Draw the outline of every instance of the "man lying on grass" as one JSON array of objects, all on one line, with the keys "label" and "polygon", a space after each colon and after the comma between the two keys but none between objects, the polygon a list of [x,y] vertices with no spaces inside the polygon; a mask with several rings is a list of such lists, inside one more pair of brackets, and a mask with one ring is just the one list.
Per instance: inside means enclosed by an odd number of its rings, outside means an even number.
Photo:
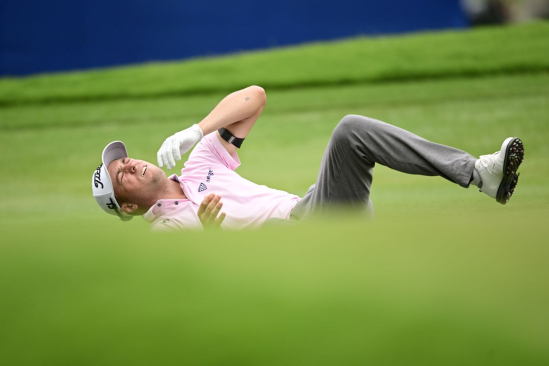
[{"label": "man lying on grass", "polygon": [[[95,199],[104,211],[125,221],[141,214],[155,229],[200,229],[207,225],[238,229],[260,227],[266,220],[302,220],[314,214],[342,206],[373,214],[370,192],[373,168],[377,163],[405,173],[442,177],[465,188],[472,184],[501,204],[507,204],[518,181],[517,170],[523,159],[524,151],[521,140],[514,137],[506,138],[499,151],[491,155],[484,155],[477,159],[464,151],[431,142],[402,129],[371,118],[355,115],[345,116],[335,127],[322,158],[318,177],[303,198],[286,192],[256,184],[239,176],[234,170],[240,165],[237,151],[260,115],[266,103],[265,91],[261,87],[252,86],[226,96],[202,122],[166,138],[157,155],[159,167],[145,161],[129,158],[124,144],[118,140],[106,146],[102,155],[102,163],[92,174],[92,188]],[[172,168],[198,141],[179,175],[167,177],[160,167]]]}]

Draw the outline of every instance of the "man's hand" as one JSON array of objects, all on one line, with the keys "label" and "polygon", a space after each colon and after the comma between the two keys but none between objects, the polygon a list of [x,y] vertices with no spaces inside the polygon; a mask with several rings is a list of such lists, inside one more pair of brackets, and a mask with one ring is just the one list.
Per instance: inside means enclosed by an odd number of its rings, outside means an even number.
[{"label": "man's hand", "polygon": [[224,204],[220,202],[221,196],[213,194],[206,195],[201,204],[198,211],[198,216],[204,228],[205,227],[220,227],[224,220],[227,214],[222,213],[218,216],[219,212]]},{"label": "man's hand", "polygon": [[176,166],[175,160],[181,161],[181,155],[184,154],[192,148],[196,143],[202,139],[203,133],[200,127],[196,124],[191,127],[177,133],[166,139],[157,154],[159,168],[165,165],[168,170]]}]

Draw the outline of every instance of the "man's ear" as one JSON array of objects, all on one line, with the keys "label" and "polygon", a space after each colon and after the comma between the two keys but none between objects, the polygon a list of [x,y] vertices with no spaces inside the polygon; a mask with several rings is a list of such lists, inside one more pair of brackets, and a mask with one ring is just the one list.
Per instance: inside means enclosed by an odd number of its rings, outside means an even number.
[{"label": "man's ear", "polygon": [[139,207],[135,204],[127,203],[123,203],[121,206],[121,210],[126,213],[130,214],[135,212],[138,208]]}]

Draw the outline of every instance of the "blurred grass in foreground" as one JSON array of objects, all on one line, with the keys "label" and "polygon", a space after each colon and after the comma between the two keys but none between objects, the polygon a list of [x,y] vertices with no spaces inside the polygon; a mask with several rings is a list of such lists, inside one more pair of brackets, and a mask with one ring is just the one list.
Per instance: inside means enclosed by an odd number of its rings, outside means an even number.
[{"label": "blurred grass in foreground", "polygon": [[123,364],[286,365],[546,365],[549,361],[549,314],[547,229],[544,217],[526,214],[518,227],[512,214],[504,219],[473,214],[469,216],[403,216],[384,223],[361,222],[356,218],[339,216],[336,224],[329,219],[292,226],[274,226],[258,232],[219,232],[152,235],[142,228],[123,232],[118,225],[91,226],[81,223],[34,226],[31,233],[23,226],[14,226],[3,231],[3,244],[0,248],[0,362],[5,365],[118,365]]}]

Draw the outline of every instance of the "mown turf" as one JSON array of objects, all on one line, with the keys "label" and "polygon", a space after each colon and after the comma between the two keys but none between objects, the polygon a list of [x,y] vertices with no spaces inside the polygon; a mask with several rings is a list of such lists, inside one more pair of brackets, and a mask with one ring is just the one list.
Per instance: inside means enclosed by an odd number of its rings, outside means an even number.
[{"label": "mown turf", "polygon": [[220,58],[202,59],[185,62],[165,63],[97,71],[25,78],[0,80],[0,104],[95,100],[111,100],[115,98],[159,97],[174,95],[192,95],[203,93],[227,92],[253,84],[260,84],[270,90],[312,86],[395,81],[517,73],[533,73],[549,70],[549,59],[546,54],[549,47],[549,22],[501,28],[487,28],[470,31],[455,31],[439,33],[430,33],[400,37],[357,38],[339,42],[317,43],[299,47],[291,47],[264,52],[250,52]]},{"label": "mown turf", "polygon": [[[76,98],[69,103],[26,103],[0,106],[0,164],[6,173],[0,183],[0,279],[0,363],[8,365],[232,364],[245,365],[364,365],[546,365],[549,361],[549,306],[547,246],[549,129],[547,122],[549,95],[549,74],[540,72],[534,74],[444,78],[431,80],[267,90],[267,107],[239,154],[243,163],[237,172],[255,182],[302,195],[315,180],[322,153],[335,123],[348,113],[364,114],[403,127],[434,141],[462,148],[475,156],[496,151],[506,136],[521,136],[527,153],[516,192],[508,206],[499,205],[474,189],[463,189],[439,178],[404,175],[380,166],[375,168],[372,195],[376,210],[375,223],[343,215],[293,226],[270,226],[256,232],[221,232],[152,235],[141,218],[125,224],[106,216],[94,203],[89,184],[104,144],[120,138],[127,143],[130,155],[154,162],[157,150],[167,135],[201,120],[223,96],[222,92],[196,96],[105,100],[92,102],[75,101],[87,85],[92,94],[101,83],[83,82],[96,73],[61,76],[50,85],[52,95],[65,88],[64,78],[80,77],[82,82],[74,87]],[[523,49],[522,59],[536,61],[539,50]],[[136,69],[106,72],[115,80]],[[171,75],[173,68],[156,68],[160,75]],[[102,94],[119,93],[114,82]],[[21,87],[37,78],[17,81]],[[510,40],[508,49],[521,48]],[[410,40],[390,39],[397,45]],[[46,95],[39,87],[36,95]]]},{"label": "mown turf", "polygon": [[260,232],[152,235],[140,228],[111,230],[77,223],[34,226],[35,233],[24,229],[2,246],[0,260],[0,309],[1,313],[0,350],[4,365],[89,365],[150,364],[325,365],[341,364],[350,365],[378,364],[389,365],[545,365],[549,361],[547,269],[544,219],[533,216],[517,230],[485,230],[485,226],[515,226],[514,218],[488,217],[483,223],[456,216],[451,219],[430,216],[431,230],[425,230],[425,223],[415,217],[394,224],[387,222],[365,227],[363,222],[346,220],[346,224],[326,222],[312,223],[297,227],[270,228]]}]

